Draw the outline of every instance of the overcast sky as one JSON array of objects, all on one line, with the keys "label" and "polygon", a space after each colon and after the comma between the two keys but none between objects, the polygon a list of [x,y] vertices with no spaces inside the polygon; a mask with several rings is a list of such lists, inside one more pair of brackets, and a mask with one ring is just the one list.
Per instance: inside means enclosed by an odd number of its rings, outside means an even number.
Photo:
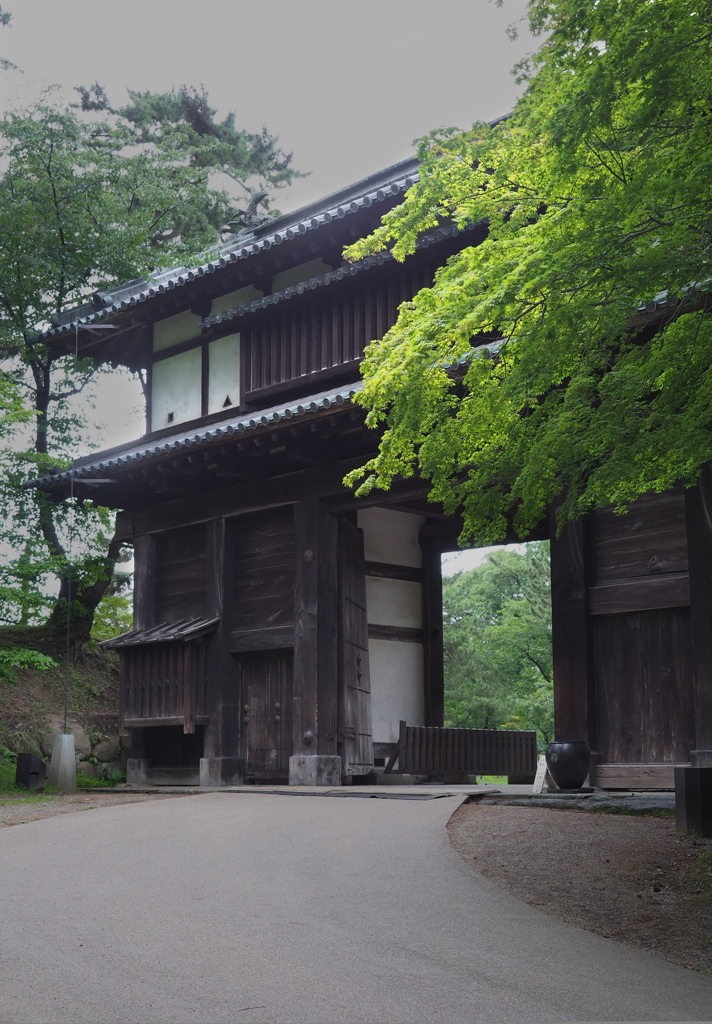
[{"label": "overcast sky", "polygon": [[[3,0],[3,9],[12,12],[11,26],[0,30],[0,55],[24,72],[0,72],[4,110],[31,100],[46,86],[57,83],[71,96],[71,87],[99,82],[117,106],[126,100],[126,89],[166,91],[184,84],[205,87],[221,118],[234,109],[238,126],[256,132],[265,126],[293,156],[294,167],[311,174],[277,195],[275,205],[287,213],[413,154],[413,140],[443,125],[467,128],[476,120],[491,120],[511,110],[519,92],[510,68],[536,46],[522,22],[527,0],[506,0],[500,9],[493,0],[250,0]],[[103,423],[96,438],[101,448],[129,441],[144,432],[138,391],[126,380],[116,380],[97,397]],[[521,34],[516,42],[509,41],[506,28],[516,24]],[[450,572],[463,567],[462,563],[448,566]]]},{"label": "overcast sky", "polygon": [[[5,89],[4,106],[35,93],[42,84],[89,85],[97,81],[106,88],[113,104],[123,103],[127,89],[165,91],[183,84],[204,85],[220,116],[234,109],[238,126],[257,132],[265,125],[294,156],[294,166],[311,174],[277,197],[277,205],[286,213],[412,154],[412,140],[440,126],[468,127],[476,120],[490,120],[510,110],[519,92],[510,68],[535,45],[521,22],[526,0],[506,0],[500,9],[493,0],[291,0],[3,0],[3,8],[12,12],[11,26],[0,30],[0,54],[25,72],[0,74]],[[521,37],[513,44],[506,35],[506,26],[518,23]]]}]

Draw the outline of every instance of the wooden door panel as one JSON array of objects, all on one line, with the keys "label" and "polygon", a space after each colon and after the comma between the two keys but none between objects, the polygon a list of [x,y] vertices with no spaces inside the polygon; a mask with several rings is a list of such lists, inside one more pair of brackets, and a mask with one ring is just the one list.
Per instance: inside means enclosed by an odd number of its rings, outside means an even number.
[{"label": "wooden door panel", "polygon": [[239,655],[241,667],[246,757],[245,773],[246,777],[280,779],[288,777],[289,761],[293,749],[292,730],[292,698],[293,656],[291,651],[265,651]]}]

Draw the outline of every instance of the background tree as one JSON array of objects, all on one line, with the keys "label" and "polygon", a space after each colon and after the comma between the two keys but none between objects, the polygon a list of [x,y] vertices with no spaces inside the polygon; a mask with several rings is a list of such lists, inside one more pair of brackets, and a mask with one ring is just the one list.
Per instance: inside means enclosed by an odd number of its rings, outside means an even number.
[{"label": "background tree", "polygon": [[366,491],[418,470],[432,481],[432,495],[449,511],[464,510],[466,538],[485,543],[503,538],[510,521],[523,537],[544,516],[551,500],[565,492],[564,518],[609,505],[621,508],[645,491],[663,491],[680,480],[689,485],[712,456],[712,320],[708,313],[712,196],[712,2],[703,0],[529,0],[529,26],[545,39],[538,52],[518,70],[528,87],[510,118],[496,125],[435,132],[420,143],[421,179],[371,237],[346,251],[353,260],[389,246],[400,260],[412,251],[419,232],[444,222],[490,224],[487,240],[452,257],[433,283],[402,307],[396,326],[365,354],[363,401],[372,425],[385,419],[387,427],[378,457],[349,479]]},{"label": "background tree", "polygon": [[[32,411],[33,431],[28,443],[18,439],[4,466],[4,518],[0,526],[0,542],[15,555],[6,558],[0,612],[5,621],[36,621],[46,601],[41,584],[52,574],[60,579],[60,590],[49,619],[50,626],[63,626],[71,598],[73,630],[78,639],[88,636],[95,608],[107,587],[120,550],[111,513],[78,501],[54,504],[37,492],[22,492],[22,479],[68,463],[86,424],[69,401],[84,390],[97,371],[90,360],[75,360],[48,346],[40,333],[53,318],[97,290],[191,258],[220,239],[219,229],[234,208],[234,197],[215,187],[212,178],[227,160],[232,142],[237,148],[230,159],[236,175],[244,154],[244,183],[256,172],[258,185],[280,184],[290,181],[289,158],[276,149],[276,139],[253,160],[250,136],[237,133],[228,117],[212,166],[210,162],[211,142],[201,142],[180,125],[177,112],[160,145],[156,140],[159,129],[110,111],[63,110],[51,94],[26,112],[6,114],[0,125],[0,355],[4,358],[3,381],[7,387],[23,392],[26,407]],[[200,93],[207,134],[213,114]]]},{"label": "background tree", "polygon": [[526,545],[524,552],[503,549],[490,554],[478,568],[443,579],[443,629],[445,672],[445,724],[455,727],[535,729],[540,743],[545,746],[553,736],[553,686],[551,628],[550,574],[548,543],[539,542]]},{"label": "background tree", "polygon": [[[117,108],[112,106],[103,87],[96,82],[92,87],[77,87],[81,102],[77,105],[84,112],[113,115],[130,128],[135,143],[158,151],[182,168],[186,163],[194,177],[225,188],[224,192],[214,192],[211,203],[204,199],[176,207],[170,231],[165,224],[155,242],[165,245],[166,241],[178,238],[189,239],[194,252],[196,240],[203,238],[206,244],[214,243],[216,235],[231,217],[236,199],[250,191],[250,181],[267,190],[280,188],[305,175],[292,167],[292,154],[286,154],[278,147],[278,139],[263,128],[259,134],[236,128],[236,114],[231,110],[223,120],[218,120],[205,90],[185,85],[168,93],[137,92],[129,90],[130,103]],[[270,209],[269,193],[263,204],[265,209]]]}]

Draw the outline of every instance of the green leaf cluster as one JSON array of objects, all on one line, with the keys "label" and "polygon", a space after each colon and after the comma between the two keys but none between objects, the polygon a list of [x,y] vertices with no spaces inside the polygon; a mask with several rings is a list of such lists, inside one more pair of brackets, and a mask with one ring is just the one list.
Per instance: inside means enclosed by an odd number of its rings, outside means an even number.
[{"label": "green leaf cluster", "polygon": [[454,727],[536,729],[540,746],[544,747],[553,737],[553,689],[549,552],[546,541],[526,544],[523,552],[505,549],[489,554],[479,567],[443,579],[443,629],[445,680],[445,725]]},{"label": "green leaf cluster", "polygon": [[52,658],[35,650],[19,647],[15,647],[8,649],[0,649],[0,680],[15,685],[16,681],[15,672],[19,670],[35,669],[42,670],[56,667],[58,663]]},{"label": "green leaf cluster", "polygon": [[485,543],[503,539],[511,523],[523,537],[544,517],[551,501],[566,493],[561,517],[570,519],[597,507],[622,507],[645,491],[662,491],[678,481],[690,484],[712,456],[712,325],[708,316],[712,195],[712,2],[703,0],[529,0],[529,25],[544,38],[539,50],[518,69],[528,88],[509,118],[495,125],[434,132],[419,143],[420,180],[371,236],[346,250],[351,260],[389,247],[398,259],[408,258],[421,232],[444,223],[489,225],[486,240],[455,255],[436,274],[434,284],[402,307],[396,325],[366,352],[362,402],[369,410],[369,423],[386,425],[378,457],[349,479],[364,492],[418,472],[432,481],[432,497],[449,511],[464,510],[465,538]]}]

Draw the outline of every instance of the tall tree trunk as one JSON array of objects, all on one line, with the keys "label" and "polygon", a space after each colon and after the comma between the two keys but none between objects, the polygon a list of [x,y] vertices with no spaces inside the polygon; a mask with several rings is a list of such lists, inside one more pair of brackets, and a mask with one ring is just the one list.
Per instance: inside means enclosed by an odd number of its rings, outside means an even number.
[{"label": "tall tree trunk", "polygon": [[85,585],[82,580],[71,575],[69,571],[60,578],[60,586],[58,600],[49,617],[47,624],[50,629],[67,630],[68,624],[71,639],[76,644],[83,644],[89,639],[96,609],[111,583],[112,576],[124,542],[114,534],[106,554],[101,560],[101,575],[91,583]]}]

